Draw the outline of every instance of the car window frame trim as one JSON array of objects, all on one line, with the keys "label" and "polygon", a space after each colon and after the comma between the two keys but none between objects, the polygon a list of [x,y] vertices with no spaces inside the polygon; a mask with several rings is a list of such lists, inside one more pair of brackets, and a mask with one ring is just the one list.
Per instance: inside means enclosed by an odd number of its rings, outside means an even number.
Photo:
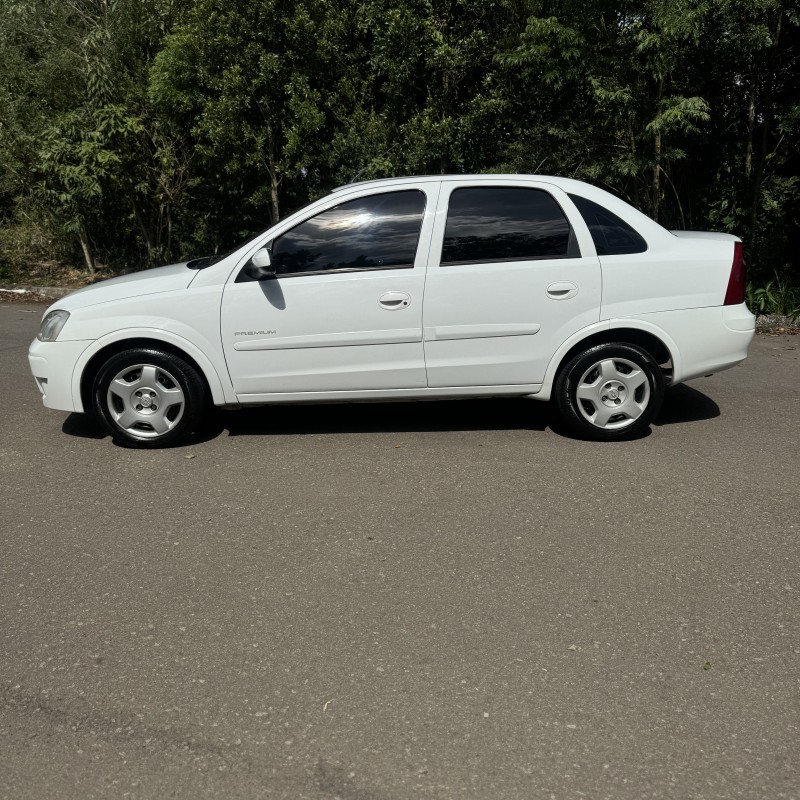
[{"label": "car window frame trim", "polygon": [[302,272],[282,273],[276,273],[275,278],[321,275],[351,272],[363,272],[390,269],[413,269],[419,253],[425,216],[428,210],[429,198],[428,193],[421,188],[397,188],[387,191],[370,193],[347,199],[343,199],[339,202],[325,208],[310,216],[306,217],[267,242],[263,246],[270,250],[272,255],[272,247],[277,240],[290,233],[298,227],[321,215],[337,208],[347,203],[383,195],[413,192],[422,196],[423,201],[416,238],[416,245],[414,251],[414,261],[409,265],[399,265],[377,266],[360,268],[356,267],[347,267],[328,270],[318,270]]},{"label": "car window frame trim", "polygon": [[261,282],[271,280],[280,280],[286,278],[295,278],[302,277],[323,276],[337,274],[346,274],[394,270],[406,270],[415,268],[413,264],[400,266],[398,265],[393,265],[369,267],[360,268],[356,267],[349,267],[326,270],[318,270],[305,272],[277,273],[272,277],[268,278],[259,279],[248,276],[244,273],[245,264],[241,269],[234,282],[236,283],[255,282]]},{"label": "car window frame trim", "polygon": [[457,266],[468,266],[498,263],[525,263],[535,261],[556,260],[579,259],[585,257],[581,254],[575,254],[571,255],[556,255],[534,256],[526,258],[516,258],[481,259],[464,261],[444,262],[440,262],[437,266],[445,268]]}]

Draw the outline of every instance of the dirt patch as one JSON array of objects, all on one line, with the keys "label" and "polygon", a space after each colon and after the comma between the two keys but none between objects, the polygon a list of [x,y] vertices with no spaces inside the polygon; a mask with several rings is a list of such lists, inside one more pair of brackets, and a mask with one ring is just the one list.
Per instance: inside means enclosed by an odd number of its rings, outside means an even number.
[{"label": "dirt patch", "polygon": [[44,305],[48,305],[54,302],[58,297],[53,295],[45,294],[42,292],[17,289],[0,289],[0,303],[36,303]]},{"label": "dirt patch", "polygon": [[782,315],[760,315],[756,321],[756,333],[774,336],[787,334],[792,335],[800,335],[800,318],[793,319]]}]

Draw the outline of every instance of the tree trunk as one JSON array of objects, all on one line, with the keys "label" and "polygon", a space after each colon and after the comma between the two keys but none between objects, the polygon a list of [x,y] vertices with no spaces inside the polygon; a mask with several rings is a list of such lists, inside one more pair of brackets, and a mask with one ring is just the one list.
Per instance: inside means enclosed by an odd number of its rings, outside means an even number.
[{"label": "tree trunk", "polygon": [[[636,140],[632,124],[629,119],[628,126],[628,133],[631,155],[634,165],[636,161],[637,151]],[[633,204],[637,209],[641,210],[639,187],[639,179],[636,175],[633,182]]]},{"label": "tree trunk", "polygon": [[137,203],[134,200],[133,205],[134,215],[140,228],[143,237],[146,245],[147,253],[147,262],[148,266],[154,266],[153,251],[153,246],[151,237],[140,210]]},{"label": "tree trunk", "polygon": [[272,224],[276,223],[280,220],[279,201],[278,188],[279,190],[279,181],[275,169],[271,166],[269,170],[270,192],[270,213]]},{"label": "tree trunk", "polygon": [[[651,214],[652,218],[657,221],[660,209],[660,197],[661,189],[660,182],[662,147],[662,137],[660,132],[656,132],[654,142],[654,164],[652,182],[652,191]],[[658,110],[656,120],[661,114],[661,104],[664,92],[664,78],[659,79],[657,98],[657,106]]]},{"label": "tree trunk", "polygon": [[662,143],[661,133],[655,134],[654,152],[655,162],[653,171],[652,186],[652,201],[651,205],[652,217],[657,222],[660,208],[660,194],[661,190],[660,185]]},{"label": "tree trunk", "polygon": [[751,236],[756,227],[761,199],[761,190],[766,162],[769,141],[772,104],[772,88],[774,83],[775,67],[782,25],[783,5],[782,2],[779,7],[770,55],[766,80],[766,91],[763,104],[764,111],[760,152],[753,181],[753,198],[751,212]]},{"label": "tree trunk", "polygon": [[90,274],[94,275],[96,272],[96,265],[90,242],[86,228],[83,222],[81,222],[79,228],[78,234],[83,253],[85,264]]},{"label": "tree trunk", "polygon": [[750,87],[748,103],[747,137],[745,163],[745,176],[749,178],[752,172],[753,140],[754,142],[755,114],[756,102],[755,77]]},{"label": "tree trunk", "polygon": [[170,206],[168,205],[166,209],[166,252],[171,260],[172,254],[172,223]]},{"label": "tree trunk", "polygon": [[269,179],[270,193],[270,212],[271,222],[274,226],[280,219],[279,198],[279,191],[280,181],[278,174],[275,158],[275,143],[273,131],[271,123],[268,117],[266,117],[266,123],[268,151],[266,155],[266,160],[265,164]]}]

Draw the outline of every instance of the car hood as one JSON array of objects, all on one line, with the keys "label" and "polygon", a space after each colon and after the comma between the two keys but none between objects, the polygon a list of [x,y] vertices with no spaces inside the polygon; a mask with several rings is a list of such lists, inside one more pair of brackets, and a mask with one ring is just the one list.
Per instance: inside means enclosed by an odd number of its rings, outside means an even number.
[{"label": "car hood", "polygon": [[186,262],[133,273],[102,281],[83,288],[59,300],[52,307],[69,311],[91,305],[168,291],[183,289],[189,285],[198,272],[186,268]]}]

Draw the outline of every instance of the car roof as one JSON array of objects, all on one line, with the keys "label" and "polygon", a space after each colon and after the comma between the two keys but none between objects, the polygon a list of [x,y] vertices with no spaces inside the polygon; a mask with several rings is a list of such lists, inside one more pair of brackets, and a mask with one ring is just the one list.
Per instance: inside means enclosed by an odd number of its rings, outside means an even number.
[{"label": "car roof", "polygon": [[356,182],[337,187],[327,197],[340,192],[391,186],[440,182],[474,183],[504,181],[529,181],[556,186],[566,193],[575,194],[596,202],[619,216],[647,238],[666,241],[666,237],[674,238],[667,230],[628,203],[601,188],[577,179],[546,175],[513,173],[509,174],[460,174],[408,176]]},{"label": "car roof", "polygon": [[566,191],[576,189],[588,185],[583,182],[575,179],[553,176],[517,173],[510,174],[459,174],[406,176],[353,182],[339,186],[332,190],[332,193],[356,187],[361,188],[376,187],[410,182],[461,181],[475,182],[505,180],[533,180],[550,183],[559,186]]}]

